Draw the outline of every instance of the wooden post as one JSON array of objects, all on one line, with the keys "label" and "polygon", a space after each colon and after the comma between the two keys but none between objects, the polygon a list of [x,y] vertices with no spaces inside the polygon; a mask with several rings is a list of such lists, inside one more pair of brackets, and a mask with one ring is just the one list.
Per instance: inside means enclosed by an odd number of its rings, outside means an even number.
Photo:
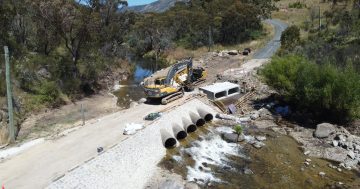
[{"label": "wooden post", "polygon": [[5,58],[6,80],[7,92],[8,111],[9,120],[8,129],[9,133],[10,143],[14,143],[15,141],[15,130],[14,126],[13,109],[12,95],[11,86],[11,80],[10,71],[9,54],[8,47],[6,46],[4,46]]},{"label": "wooden post", "polygon": [[83,104],[81,104],[81,109],[82,123],[83,127],[85,124],[85,117]]}]

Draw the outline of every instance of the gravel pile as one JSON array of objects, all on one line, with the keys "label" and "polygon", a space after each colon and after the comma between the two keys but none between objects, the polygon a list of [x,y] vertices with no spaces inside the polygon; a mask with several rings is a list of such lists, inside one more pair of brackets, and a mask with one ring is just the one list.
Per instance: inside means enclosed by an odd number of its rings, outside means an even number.
[{"label": "gravel pile", "polygon": [[62,178],[50,184],[47,188],[51,189],[66,188],[143,188],[155,172],[158,164],[166,153],[166,149],[162,145],[159,129],[163,128],[167,129],[167,130],[172,133],[171,124],[173,122],[181,123],[181,116],[188,116],[188,111],[194,111],[195,113],[197,107],[201,107],[216,114],[214,110],[200,101],[195,99],[188,102],[183,105],[176,108],[165,114],[158,120],[124,141],[88,162],[68,173]]}]

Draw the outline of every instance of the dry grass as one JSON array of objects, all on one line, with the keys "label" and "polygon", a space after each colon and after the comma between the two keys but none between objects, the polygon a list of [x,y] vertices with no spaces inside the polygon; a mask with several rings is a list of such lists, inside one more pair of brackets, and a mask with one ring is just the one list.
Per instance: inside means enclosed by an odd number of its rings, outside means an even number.
[{"label": "dry grass", "polygon": [[[211,51],[232,50],[243,50],[244,48],[248,48],[248,47],[254,50],[264,46],[264,44],[270,40],[274,35],[274,30],[273,26],[269,24],[264,22],[264,28],[266,35],[261,36],[259,39],[250,41],[244,43],[233,45],[227,45],[215,44],[211,49]],[[178,60],[190,57],[197,58],[199,58],[204,54],[208,52],[208,47],[201,47],[195,50],[186,49],[182,47],[177,47],[174,49],[170,50],[166,52],[167,59],[170,63],[174,63],[177,59]]]},{"label": "dry grass", "polygon": [[[322,16],[325,11],[332,9],[332,5],[330,2],[324,3],[323,4],[321,0],[282,0],[278,2],[277,1],[277,6],[280,10],[273,12],[272,17],[278,19],[282,20],[290,25],[295,25],[300,26],[301,30],[301,36],[302,38],[306,38],[308,36],[308,32],[304,30],[305,21],[306,22],[307,22],[314,26],[314,28],[318,27],[319,22],[318,18],[318,14],[319,8],[320,6],[320,11]],[[300,2],[306,5],[306,8],[299,9],[293,8],[289,8],[289,4],[295,3],[296,2]],[[311,17],[311,12],[313,12],[316,14],[316,18],[312,22]],[[322,18],[322,22],[324,23],[326,19]],[[338,6],[342,6],[342,4],[338,2]]]}]

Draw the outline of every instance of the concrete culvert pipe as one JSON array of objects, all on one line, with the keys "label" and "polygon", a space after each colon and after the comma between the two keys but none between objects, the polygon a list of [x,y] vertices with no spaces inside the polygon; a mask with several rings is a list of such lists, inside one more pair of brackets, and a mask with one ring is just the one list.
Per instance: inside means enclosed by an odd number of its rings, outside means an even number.
[{"label": "concrete culvert pipe", "polygon": [[198,108],[198,112],[201,117],[207,122],[209,122],[213,120],[213,115],[209,112],[201,108]]},{"label": "concrete culvert pipe", "polygon": [[183,139],[187,137],[187,134],[183,127],[179,125],[174,123],[172,126],[172,127],[174,134],[178,140],[179,140]]},{"label": "concrete culvert pipe", "polygon": [[186,118],[182,118],[183,125],[187,133],[195,132],[197,129],[196,125],[190,121],[190,120]]},{"label": "concrete culvert pipe", "polygon": [[189,114],[192,122],[196,124],[196,126],[197,126],[199,127],[204,125],[205,124],[205,120],[198,115],[197,113],[191,112]]},{"label": "concrete culvert pipe", "polygon": [[175,147],[175,146],[177,142],[174,136],[169,133],[169,132],[164,129],[161,129],[160,131],[163,145],[165,146],[163,147],[170,148]]}]

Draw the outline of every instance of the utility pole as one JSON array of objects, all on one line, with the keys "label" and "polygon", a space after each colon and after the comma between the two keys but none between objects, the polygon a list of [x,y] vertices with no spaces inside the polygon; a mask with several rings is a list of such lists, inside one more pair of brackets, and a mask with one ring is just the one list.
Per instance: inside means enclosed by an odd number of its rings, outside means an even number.
[{"label": "utility pole", "polygon": [[15,141],[15,130],[14,126],[13,109],[12,95],[11,86],[10,67],[9,58],[9,54],[8,47],[6,46],[4,46],[5,58],[6,80],[7,92],[8,111],[9,120],[8,129],[9,133],[10,143],[14,143]]},{"label": "utility pole", "polygon": [[319,31],[321,31],[321,8],[319,3]]},{"label": "utility pole", "polygon": [[81,104],[81,111],[82,123],[83,127],[85,124],[85,116],[83,104]]}]

